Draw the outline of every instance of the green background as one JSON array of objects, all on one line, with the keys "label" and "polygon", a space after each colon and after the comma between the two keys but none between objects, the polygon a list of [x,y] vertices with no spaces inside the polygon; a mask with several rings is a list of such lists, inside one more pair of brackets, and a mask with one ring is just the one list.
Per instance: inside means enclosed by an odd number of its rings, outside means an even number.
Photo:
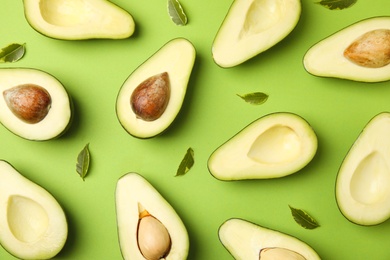
[{"label": "green background", "polygon": [[[342,160],[366,123],[376,114],[390,109],[390,82],[370,84],[337,79],[318,78],[307,73],[302,66],[303,55],[313,44],[347,25],[368,17],[390,14],[390,0],[360,1],[349,9],[331,11],[310,0],[303,0],[301,18],[295,30],[279,44],[249,61],[232,69],[222,69],[213,62],[211,54],[212,43],[218,29],[233,1],[180,0],[190,21],[185,27],[176,26],[167,15],[166,0],[131,1],[117,0],[111,1],[132,14],[136,23],[136,32],[130,39],[116,40],[63,41],[48,38],[34,31],[25,20],[22,1],[2,1],[0,12],[0,47],[14,42],[26,43],[27,53],[23,59],[14,64],[0,64],[0,68],[11,67],[27,67],[41,69],[57,77],[69,92],[75,104],[75,119],[70,130],[59,139],[42,142],[27,141],[0,127],[0,158],[8,161],[26,177],[44,187],[55,196],[65,210],[69,224],[69,236],[66,245],[56,259],[122,259],[117,237],[115,204],[115,188],[118,178],[128,172],[134,171],[144,176],[174,207],[187,227],[190,238],[189,259],[233,259],[218,240],[218,228],[227,218],[238,217],[298,237],[314,248],[323,259],[389,259],[388,240],[390,229],[390,221],[377,226],[365,227],[350,223],[339,212],[334,195],[335,178]],[[280,111],[293,112],[305,118],[316,131],[319,141],[318,151],[312,162],[300,172],[281,179],[222,182],[212,177],[207,170],[207,158],[219,146],[251,122],[264,115]],[[116,96],[122,84],[131,72],[165,43],[176,37],[185,37],[193,43],[197,50],[196,60],[182,109],[172,126],[162,135],[148,140],[139,140],[127,134],[116,119],[115,106]],[[294,222],[288,205],[306,210],[322,225],[314,230],[305,230]],[[77,154],[89,142],[92,162],[89,174],[84,182],[75,171]],[[173,177],[188,147],[193,147],[195,154],[195,165],[185,176]],[[264,105],[256,106],[246,103],[236,95],[255,91],[266,92],[270,97]],[[15,259],[1,248],[0,259]]]}]

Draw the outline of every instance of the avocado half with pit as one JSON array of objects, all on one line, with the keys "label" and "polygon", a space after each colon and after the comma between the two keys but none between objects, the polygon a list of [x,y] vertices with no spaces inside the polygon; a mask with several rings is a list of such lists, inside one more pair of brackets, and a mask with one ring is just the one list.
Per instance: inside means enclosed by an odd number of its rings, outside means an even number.
[{"label": "avocado half with pit", "polygon": [[176,117],[181,109],[186,93],[189,80],[195,60],[196,52],[194,47],[191,42],[183,38],[177,38],[168,42],[141,65],[133,71],[123,84],[117,97],[116,108],[117,117],[125,130],[130,134],[139,138],[148,138],[153,137],[163,132],[169,127]]},{"label": "avocado half with pit", "polygon": [[261,226],[245,220],[236,218],[232,218],[224,222],[220,227],[218,233],[220,241],[229,252],[235,259],[251,260],[274,259],[315,260],[320,260],[320,258],[314,249],[304,242],[294,237],[278,231],[267,228]]},{"label": "avocado half with pit", "polygon": [[53,38],[67,40],[77,40],[103,38],[116,39],[121,39],[130,37],[133,33],[135,29],[135,24],[132,16],[125,10],[107,0],[49,0],[23,0],[25,16],[27,21],[33,29],[46,36]]},{"label": "avocado half with pit", "polygon": [[150,259],[183,260],[187,259],[189,247],[189,238],[186,228],[181,219],[173,208],[151,184],[143,177],[137,173],[132,172],[124,175],[118,180],[116,190],[116,209],[119,241],[123,259],[140,260]]},{"label": "avocado half with pit", "polygon": [[279,112],[266,115],[253,122],[213,152],[208,161],[208,167],[211,174],[218,179],[223,180],[261,179],[282,177],[297,172],[308,164],[317,152],[317,138],[315,132],[306,120],[295,114],[287,112]]},{"label": "avocado half with pit", "polygon": [[255,0],[235,0],[232,4],[228,12],[217,33],[212,46],[212,55],[216,64],[225,68],[236,66],[267,50],[278,43],[291,33],[296,26],[300,18],[301,12],[301,4],[300,0],[277,0],[273,1]]},{"label": "avocado half with pit", "polygon": [[390,80],[390,16],[376,17],[363,20],[349,26],[320,41],[309,49],[305,55],[303,61],[306,71],[315,76],[339,78],[356,81],[367,82],[378,82]]},{"label": "avocado half with pit", "polygon": [[68,230],[67,221],[63,209],[55,198],[45,189],[21,175],[12,165],[5,161],[0,160],[0,203],[1,207],[0,214],[0,244],[11,254],[20,259],[50,259],[59,253],[62,249],[67,239]]},{"label": "avocado half with pit", "polygon": [[372,118],[365,127],[349,151],[340,168],[337,176],[335,193],[338,206],[342,214],[351,222],[362,225],[375,225],[383,222],[390,218],[390,156],[389,152],[390,142],[390,138],[389,134],[390,128],[390,113],[384,112]]},{"label": "avocado half with pit", "polygon": [[52,139],[58,137],[66,131],[71,124],[72,114],[72,104],[69,96],[66,90],[60,81],[53,76],[43,71],[29,68],[9,68],[0,70],[0,121],[9,131],[25,139],[40,141]]}]

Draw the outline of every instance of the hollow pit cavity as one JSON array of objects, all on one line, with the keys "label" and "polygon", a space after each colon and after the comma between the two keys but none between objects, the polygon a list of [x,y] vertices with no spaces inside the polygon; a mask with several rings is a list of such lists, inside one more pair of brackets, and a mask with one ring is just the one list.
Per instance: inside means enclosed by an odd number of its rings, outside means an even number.
[{"label": "hollow pit cavity", "polygon": [[385,158],[378,152],[373,152],[364,158],[359,164],[355,170],[351,178],[350,186],[351,196],[357,201],[363,204],[372,205],[381,201],[384,197],[389,197],[390,189],[390,171],[386,162]]},{"label": "hollow pit cavity", "polygon": [[80,0],[71,0],[73,1],[65,0],[41,0],[39,5],[41,14],[44,20],[48,23],[53,25],[65,27],[69,27],[81,24],[92,18],[87,16],[89,14],[93,14],[91,6],[86,1]]},{"label": "hollow pit cavity", "polygon": [[283,1],[277,0],[254,0],[251,4],[246,14],[244,23],[242,29],[240,33],[240,38],[246,37],[263,32],[271,28],[281,20],[284,14],[283,7]]},{"label": "hollow pit cavity", "polygon": [[33,200],[29,198],[17,195],[15,195],[10,197],[8,202],[7,217],[8,224],[11,231],[15,238],[22,242],[29,243],[34,242],[40,239],[46,231],[49,225],[49,221],[47,213],[42,206]]},{"label": "hollow pit cavity", "polygon": [[299,137],[295,131],[289,127],[281,125],[277,125],[270,128],[257,137],[253,143],[247,155],[251,159],[261,163],[270,164],[278,164],[290,162],[297,158],[300,154],[301,148],[301,141]]}]

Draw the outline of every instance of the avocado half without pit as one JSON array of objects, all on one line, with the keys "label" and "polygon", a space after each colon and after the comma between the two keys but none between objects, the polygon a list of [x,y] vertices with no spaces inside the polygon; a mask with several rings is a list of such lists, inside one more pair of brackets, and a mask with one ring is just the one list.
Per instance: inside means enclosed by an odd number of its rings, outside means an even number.
[{"label": "avocado half without pit", "polygon": [[349,26],[320,41],[309,49],[304,57],[304,68],[312,75],[323,77],[332,77],[364,82],[378,82],[390,80],[390,16],[376,17],[363,20]]},{"label": "avocado half without pit", "polygon": [[218,179],[223,180],[258,179],[274,178],[281,177],[297,172],[309,163],[317,152],[317,138],[315,132],[305,119],[295,114],[286,112],[280,112],[267,115],[258,119],[250,124],[229,140],[214,151],[208,161],[208,167],[211,174]]},{"label": "avocado half without pit", "polygon": [[389,156],[390,138],[389,134],[390,128],[390,113],[384,112],[373,117],[365,127],[351,148],[344,160],[338,172],[336,183],[336,198],[338,206],[343,215],[349,220],[354,223],[362,225],[375,225],[383,222],[390,218],[390,154]]},{"label": "avocado half without pit", "polygon": [[58,137],[66,131],[71,124],[72,114],[72,106],[70,98],[67,92],[61,82],[51,75],[45,72],[39,70],[27,68],[10,68],[6,69],[0,69],[0,122],[9,130],[15,134],[26,139],[40,141],[52,139]]},{"label": "avocado half without pit", "polygon": [[174,209],[146,179],[137,173],[132,172],[124,175],[118,180],[116,190],[116,208],[118,231],[120,247],[124,260],[158,260],[162,259],[171,260],[183,260],[187,259],[189,247],[189,239],[187,231],[182,221]]},{"label": "avocado half without pit", "polygon": [[195,49],[191,42],[183,38],[177,38],[168,42],[141,65],[133,71],[123,84],[118,95],[116,105],[116,110],[119,121],[125,130],[130,134],[139,138],[148,138],[153,137],[161,133],[169,127],[176,117],[182,107],[187,89],[188,84],[194,63],[196,54]]},{"label": "avocado half without pit", "polygon": [[223,245],[235,259],[256,260],[269,260],[273,259],[288,260],[320,260],[320,258],[314,249],[304,242],[294,237],[281,232],[264,227],[242,219],[233,218],[224,222],[220,227],[218,233],[220,241]]},{"label": "avocado half without pit", "polygon": [[23,0],[25,16],[28,23],[38,32],[46,36],[53,38],[67,40],[77,40],[101,38],[121,39],[130,37],[133,33],[135,28],[135,24],[131,15],[125,10],[106,0],[48,0]]},{"label": "avocado half without pit", "polygon": [[45,189],[21,175],[12,165],[5,161],[0,160],[0,203],[1,207],[0,214],[0,244],[11,254],[20,259],[50,259],[59,253],[62,249],[67,239],[68,230],[67,221],[63,209],[54,197]]},{"label": "avocado half without pit", "polygon": [[235,0],[232,4],[228,12],[217,33],[212,46],[212,53],[215,63],[220,66],[226,68],[236,66],[267,50],[285,38],[296,26],[300,18],[301,10],[301,4],[300,0]]}]

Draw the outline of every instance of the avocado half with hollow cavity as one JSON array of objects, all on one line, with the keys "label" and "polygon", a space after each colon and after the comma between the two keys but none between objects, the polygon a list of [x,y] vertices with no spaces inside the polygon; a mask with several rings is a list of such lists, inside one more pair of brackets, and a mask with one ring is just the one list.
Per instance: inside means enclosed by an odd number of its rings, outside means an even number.
[{"label": "avocado half with hollow cavity", "polygon": [[42,141],[52,139],[58,137],[68,129],[71,123],[72,115],[72,105],[70,97],[61,82],[50,74],[40,70],[28,68],[9,68],[5,69],[0,69],[0,122],[9,130],[20,137],[31,140]]},{"label": "avocado half with hollow cavity", "polygon": [[312,260],[320,260],[320,258],[313,248],[304,242],[294,237],[278,231],[266,228],[242,219],[233,218],[224,222],[220,227],[218,233],[220,241],[229,252],[235,259],[249,260],[276,259]]},{"label": "avocado half with hollow cavity", "polygon": [[117,39],[129,38],[133,33],[135,28],[135,24],[132,16],[125,10],[106,0],[48,0],[23,0],[25,16],[27,21],[33,29],[46,36],[53,38],[67,40],[77,40],[102,38]]},{"label": "avocado half with hollow cavity", "polygon": [[390,16],[376,17],[363,20],[349,26],[320,41],[311,47],[305,55],[303,61],[306,71],[315,76],[339,78],[356,81],[367,82],[378,82],[390,80]]},{"label": "avocado half with hollow cavity", "polygon": [[224,68],[233,67],[242,63],[267,50],[285,38],[295,27],[300,19],[301,9],[301,4],[300,0],[276,0],[272,1],[266,0],[235,0],[232,4],[228,12],[217,33],[212,46],[212,52],[213,58],[216,64]]},{"label": "avocado half with hollow cavity", "polygon": [[137,173],[132,172],[124,175],[118,180],[116,190],[116,209],[119,240],[121,251],[124,259],[139,260],[152,260],[156,259],[177,260],[186,260],[189,248],[189,239],[187,231],[181,219],[173,208],[147,180]]},{"label": "avocado half with hollow cavity", "polygon": [[148,138],[153,137],[161,133],[169,127],[176,117],[182,107],[191,73],[195,60],[196,52],[194,47],[191,42],[183,38],[172,39],[136,69],[131,74],[122,85],[117,98],[116,107],[117,116],[124,129],[130,134],[139,138]]},{"label": "avocado half with hollow cavity", "polygon": [[208,167],[211,174],[218,179],[223,180],[258,179],[274,178],[281,177],[297,172],[309,163],[317,152],[317,138],[315,133],[309,123],[301,117],[295,114],[286,112],[279,112],[266,115],[253,122],[213,152],[208,161]]},{"label": "avocado half with hollow cavity", "polygon": [[390,156],[389,152],[390,142],[390,138],[389,134],[390,128],[390,113],[384,112],[373,117],[365,127],[353,145],[342,163],[337,176],[335,193],[338,206],[342,214],[349,220],[354,223],[362,225],[375,225],[383,222],[390,218]]},{"label": "avocado half with hollow cavity", "polygon": [[11,254],[21,259],[50,259],[59,253],[62,249],[67,239],[68,230],[67,221],[63,210],[55,198],[46,190],[40,186],[24,177],[6,161],[0,160],[0,203],[1,207],[0,214],[0,244]]}]

